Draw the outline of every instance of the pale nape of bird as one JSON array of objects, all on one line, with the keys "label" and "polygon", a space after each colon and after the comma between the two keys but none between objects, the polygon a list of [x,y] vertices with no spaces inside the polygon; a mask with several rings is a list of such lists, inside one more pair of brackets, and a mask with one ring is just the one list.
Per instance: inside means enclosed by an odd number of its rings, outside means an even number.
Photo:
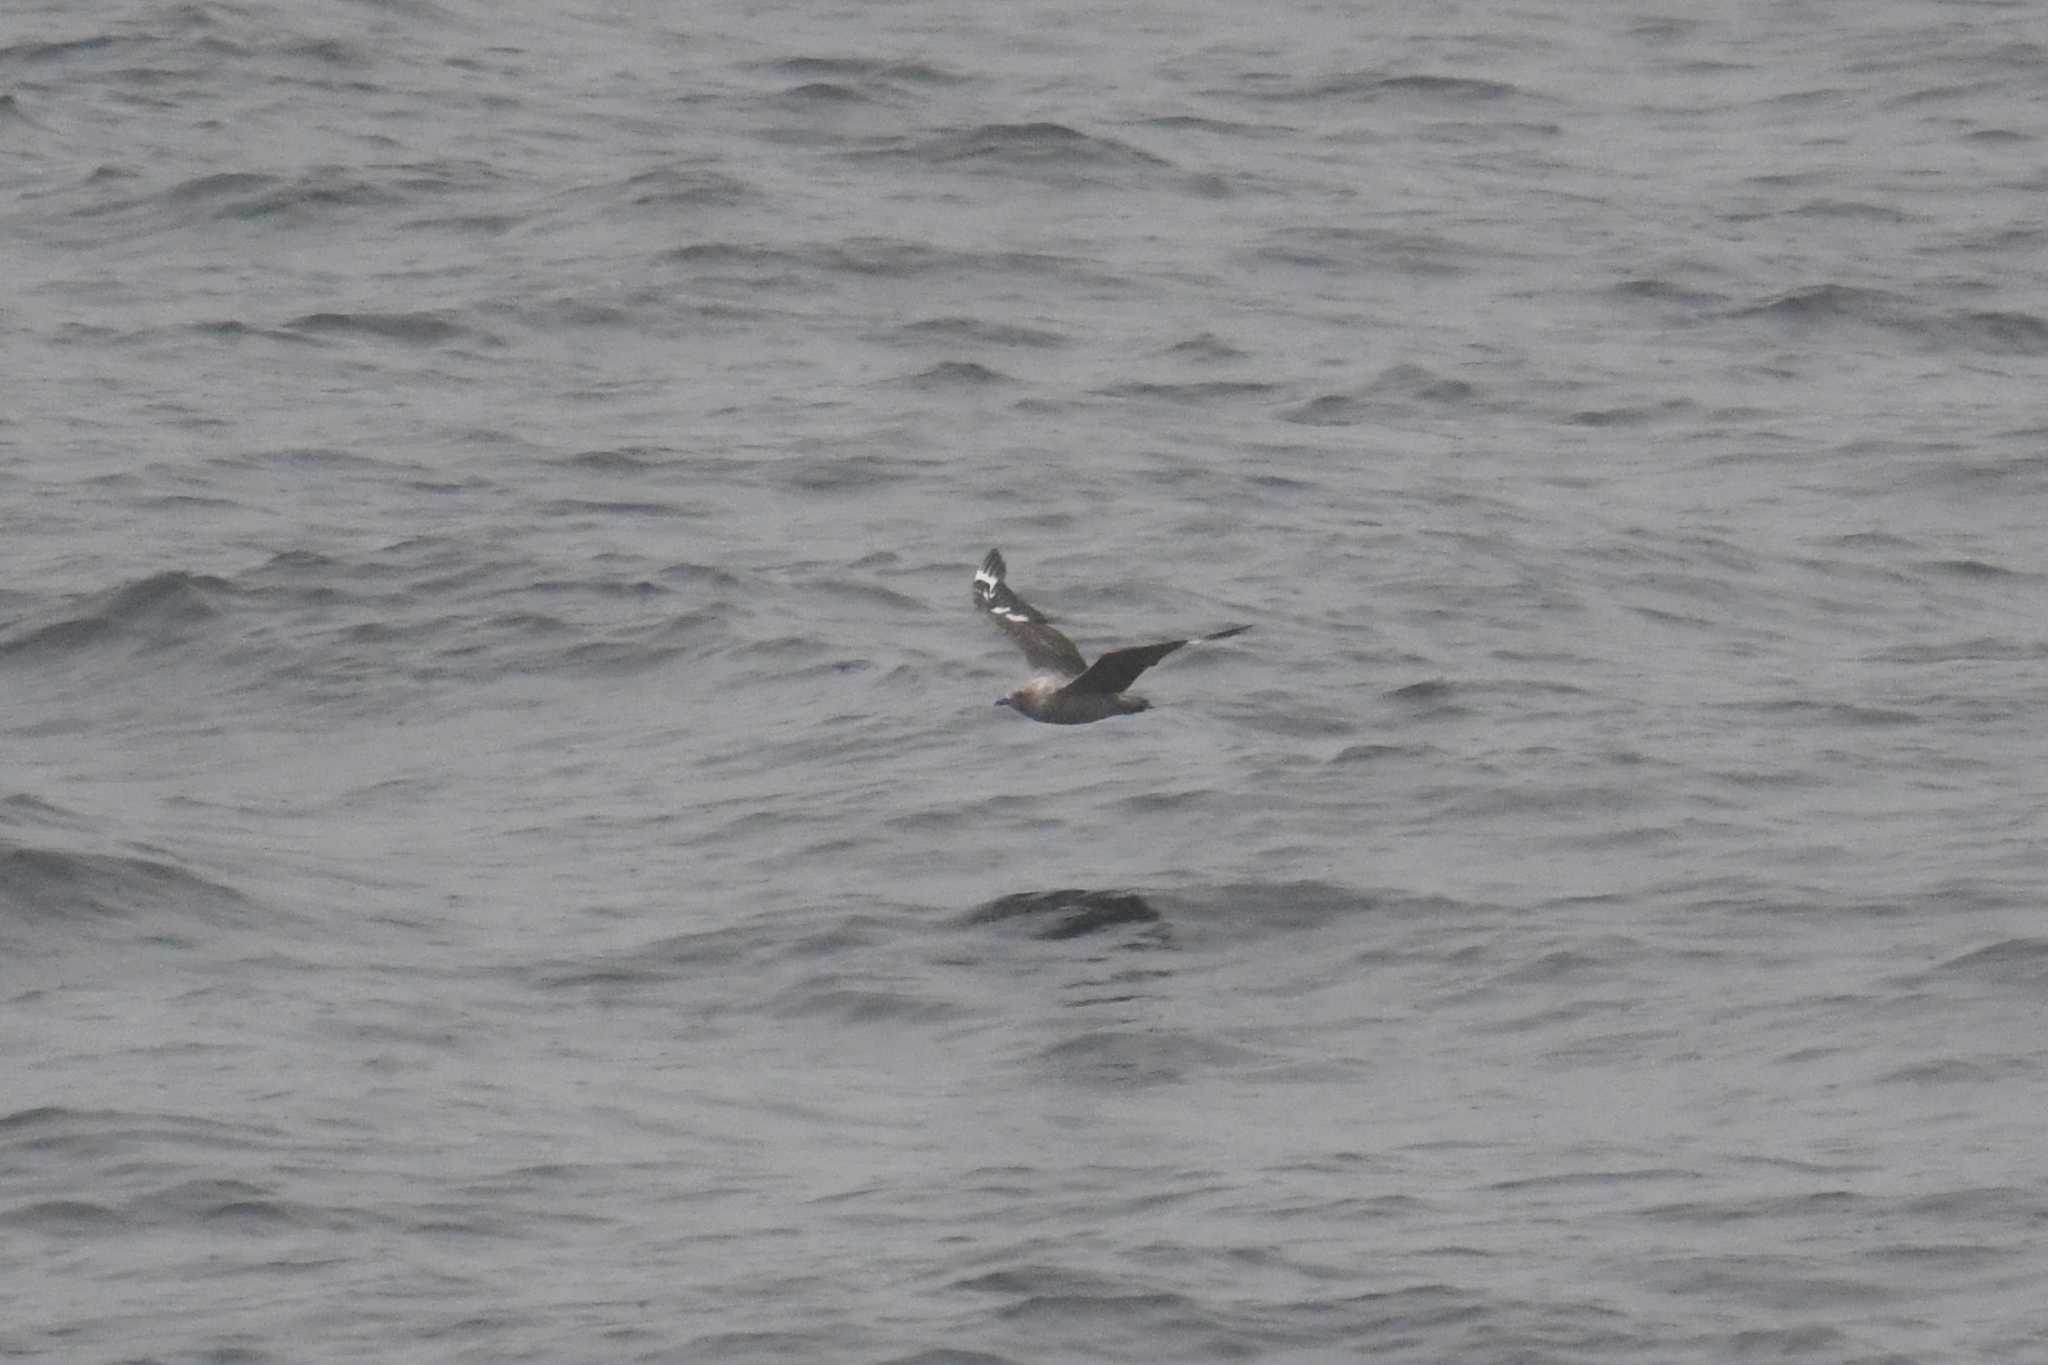
[{"label": "pale nape of bird", "polygon": [[1235,625],[1206,635],[1110,651],[1089,665],[1072,642],[1006,584],[1006,564],[999,550],[991,550],[974,576],[974,603],[1019,646],[1029,664],[1044,672],[998,702],[1038,721],[1056,724],[1079,724],[1149,710],[1150,702],[1124,691],[1147,669],[1182,647],[1239,635],[1250,625]]}]

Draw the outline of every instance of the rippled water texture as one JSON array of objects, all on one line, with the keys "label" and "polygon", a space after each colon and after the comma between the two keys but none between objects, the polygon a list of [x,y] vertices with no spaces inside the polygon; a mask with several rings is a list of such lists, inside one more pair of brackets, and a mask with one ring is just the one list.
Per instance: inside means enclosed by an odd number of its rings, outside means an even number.
[{"label": "rippled water texture", "polygon": [[[2048,1360],[2043,789],[2047,48],[2034,6],[1893,1],[1864,6],[575,6],[396,3],[31,6],[0,20],[0,362],[0,1357],[53,1361],[1478,1362],[2015,1362]],[[1149,713],[1068,729],[993,708],[1027,669],[970,606],[970,576],[989,548],[1086,652],[1255,623],[1145,674]]]}]

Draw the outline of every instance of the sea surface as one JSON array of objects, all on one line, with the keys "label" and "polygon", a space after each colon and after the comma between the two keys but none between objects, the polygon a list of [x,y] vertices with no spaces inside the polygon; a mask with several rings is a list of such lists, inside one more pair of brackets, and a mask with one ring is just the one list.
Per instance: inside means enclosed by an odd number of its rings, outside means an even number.
[{"label": "sea surface", "polygon": [[[484,3],[44,3],[0,17],[0,1359],[61,1362],[847,1362],[858,1365],[1389,1361],[1521,1365],[2048,1361],[2048,19],[2033,0],[1868,3]],[[1094,651],[1253,623],[1146,675],[1147,715],[1055,728],[992,707],[1028,670],[970,603],[971,574],[999,546],[1021,593]]]}]

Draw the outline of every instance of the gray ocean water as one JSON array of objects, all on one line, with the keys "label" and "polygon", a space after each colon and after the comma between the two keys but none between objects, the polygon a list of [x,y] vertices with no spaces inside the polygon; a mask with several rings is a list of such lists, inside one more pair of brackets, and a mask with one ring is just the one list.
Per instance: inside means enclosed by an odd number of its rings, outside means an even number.
[{"label": "gray ocean water", "polygon": [[[2048,680],[2048,21],[2035,3],[827,5],[167,4],[15,5],[0,39],[0,1358],[45,1361],[1515,1362],[2048,1361]],[[991,707],[1026,671],[968,600],[989,547],[1087,651],[1253,622],[1146,675],[1151,713],[1069,730]]]}]

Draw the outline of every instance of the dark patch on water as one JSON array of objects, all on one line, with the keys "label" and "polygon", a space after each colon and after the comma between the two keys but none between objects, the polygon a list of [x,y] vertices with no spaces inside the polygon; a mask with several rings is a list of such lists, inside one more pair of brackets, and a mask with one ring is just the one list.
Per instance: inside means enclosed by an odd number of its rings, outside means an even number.
[{"label": "dark patch on water", "polygon": [[1073,889],[1014,893],[987,902],[961,917],[965,925],[988,925],[1024,921],[1031,927],[1031,937],[1052,941],[1077,938],[1121,927],[1163,925],[1163,917],[1144,897],[1134,892]]},{"label": "dark patch on water", "polygon": [[912,154],[934,164],[973,163],[1017,169],[1119,166],[1142,167],[1166,167],[1168,160],[1112,138],[1086,134],[1062,124],[1044,121],[1020,124],[987,124],[932,139],[916,147]]},{"label": "dark patch on water", "polygon": [[408,313],[368,313],[319,312],[295,318],[284,324],[288,329],[311,336],[332,337],[365,337],[424,346],[440,345],[463,338],[489,340],[487,335],[436,312]]},{"label": "dark patch on water", "polygon": [[901,382],[913,388],[929,391],[940,391],[952,389],[979,389],[1008,384],[1014,382],[1010,377],[988,367],[972,362],[948,361],[906,377]]},{"label": "dark patch on water", "polygon": [[996,346],[1051,349],[1067,346],[1071,340],[1066,334],[1051,330],[961,316],[926,319],[897,328],[894,334],[905,340],[919,341],[972,342]]}]

